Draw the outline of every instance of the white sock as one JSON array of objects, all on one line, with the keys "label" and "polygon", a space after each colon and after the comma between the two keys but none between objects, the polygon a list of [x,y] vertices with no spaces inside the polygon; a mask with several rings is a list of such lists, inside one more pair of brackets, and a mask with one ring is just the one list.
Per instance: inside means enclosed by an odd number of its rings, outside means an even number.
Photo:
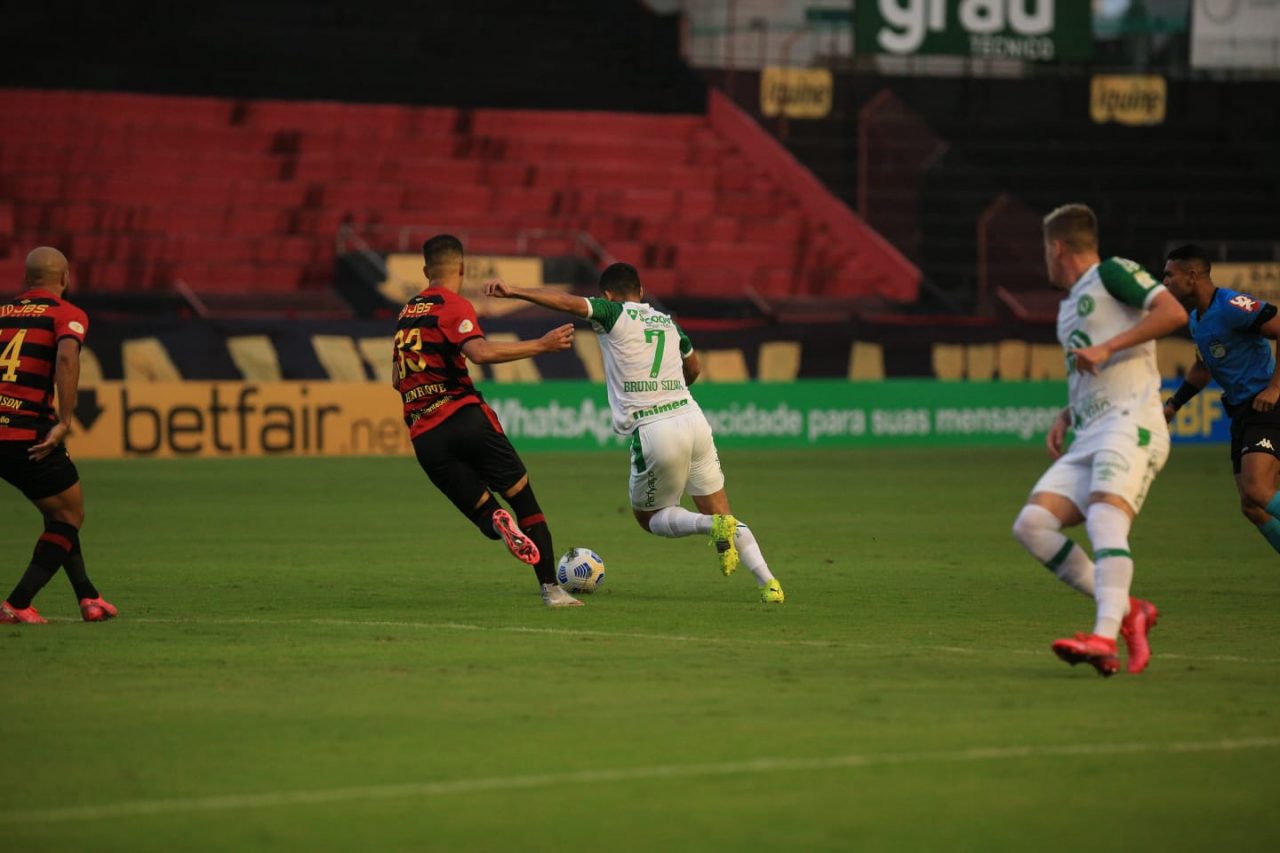
[{"label": "white sock", "polygon": [[697,534],[710,534],[713,516],[694,513],[678,506],[671,506],[657,511],[649,520],[649,531],[656,535],[669,538],[679,538]]},{"label": "white sock", "polygon": [[752,531],[744,524],[738,523],[735,536],[735,542],[741,562],[749,569],[756,578],[759,586],[764,586],[774,578],[769,569]]},{"label": "white sock", "polygon": [[1014,523],[1013,532],[1015,538],[1034,557],[1052,571],[1063,582],[1086,595],[1094,597],[1095,566],[1085,551],[1060,532],[1062,525],[1060,520],[1046,508],[1032,503],[1024,506]]},{"label": "white sock", "polygon": [[1118,636],[1121,623],[1128,611],[1130,587],[1133,579],[1134,565],[1129,549],[1128,536],[1132,522],[1126,512],[1118,507],[1104,503],[1094,503],[1088,509],[1086,516],[1087,531],[1094,550],[1096,569],[1096,590],[1097,614],[1094,634],[1113,639]]}]

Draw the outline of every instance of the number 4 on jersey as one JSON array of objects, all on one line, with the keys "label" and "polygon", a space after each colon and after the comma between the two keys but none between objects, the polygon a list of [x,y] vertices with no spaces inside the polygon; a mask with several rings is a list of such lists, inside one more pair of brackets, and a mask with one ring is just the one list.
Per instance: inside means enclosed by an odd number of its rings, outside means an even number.
[{"label": "number 4 on jersey", "polygon": [[3,371],[0,375],[0,381],[11,383],[17,381],[17,370],[20,363],[22,345],[28,329],[19,329],[0,354],[0,367]]}]

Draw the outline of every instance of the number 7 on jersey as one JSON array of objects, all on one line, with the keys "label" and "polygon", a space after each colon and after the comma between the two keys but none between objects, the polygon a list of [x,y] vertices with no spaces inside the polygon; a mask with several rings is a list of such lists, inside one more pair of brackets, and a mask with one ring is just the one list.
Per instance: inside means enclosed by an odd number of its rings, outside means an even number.
[{"label": "number 7 on jersey", "polygon": [[665,330],[659,329],[646,329],[644,333],[645,343],[653,343],[656,339],[656,349],[653,362],[650,373],[650,378],[658,378],[665,347]]}]

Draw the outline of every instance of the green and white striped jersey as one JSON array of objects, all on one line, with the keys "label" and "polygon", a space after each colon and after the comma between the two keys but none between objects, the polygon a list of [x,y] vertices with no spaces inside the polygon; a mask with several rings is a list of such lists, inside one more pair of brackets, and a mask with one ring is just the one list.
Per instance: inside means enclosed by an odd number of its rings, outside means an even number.
[{"label": "green and white striped jersey", "polygon": [[1073,425],[1077,431],[1092,430],[1126,429],[1125,424],[1135,423],[1149,429],[1165,430],[1155,341],[1150,341],[1117,353],[1101,366],[1096,375],[1077,371],[1071,351],[1103,342],[1137,324],[1147,312],[1153,299],[1167,289],[1138,264],[1124,258],[1112,257],[1088,269],[1073,286],[1060,305],[1057,326],[1057,336],[1067,355],[1068,386]]},{"label": "green and white striped jersey", "polygon": [[630,434],[641,424],[698,408],[684,381],[683,358],[693,351],[691,343],[671,317],[644,303],[629,302],[619,303],[600,298],[588,298],[588,318],[599,337],[614,428],[619,434]]}]

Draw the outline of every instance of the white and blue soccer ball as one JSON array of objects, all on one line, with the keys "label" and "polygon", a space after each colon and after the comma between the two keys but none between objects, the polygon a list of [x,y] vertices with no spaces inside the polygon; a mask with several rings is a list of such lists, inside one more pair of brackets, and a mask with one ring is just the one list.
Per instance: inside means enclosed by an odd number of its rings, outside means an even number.
[{"label": "white and blue soccer ball", "polygon": [[590,549],[578,547],[571,549],[560,558],[556,570],[556,578],[559,585],[567,591],[577,593],[592,593],[603,584],[605,579],[605,566],[601,557]]}]

